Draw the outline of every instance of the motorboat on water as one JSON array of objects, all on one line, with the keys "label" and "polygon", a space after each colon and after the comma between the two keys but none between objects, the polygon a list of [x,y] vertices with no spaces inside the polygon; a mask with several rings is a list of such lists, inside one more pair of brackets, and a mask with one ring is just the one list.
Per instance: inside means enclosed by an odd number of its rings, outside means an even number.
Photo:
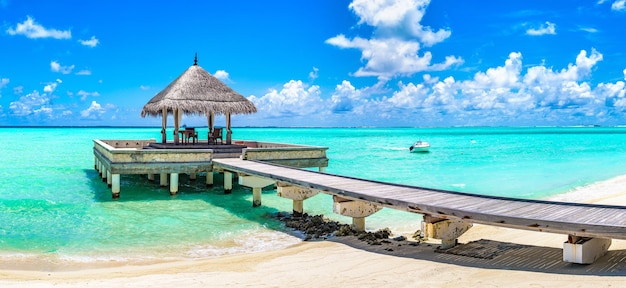
[{"label": "motorboat on water", "polygon": [[430,145],[428,142],[419,140],[421,141],[419,141],[415,142],[409,149],[411,153],[420,152],[428,152],[430,147]]}]

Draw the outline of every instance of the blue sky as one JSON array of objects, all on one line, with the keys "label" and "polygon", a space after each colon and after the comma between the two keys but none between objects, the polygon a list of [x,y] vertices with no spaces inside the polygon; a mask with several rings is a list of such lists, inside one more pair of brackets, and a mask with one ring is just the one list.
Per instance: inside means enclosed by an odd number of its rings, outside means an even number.
[{"label": "blue sky", "polygon": [[[142,106],[189,67],[197,51],[200,66],[255,103],[259,113],[233,116],[233,126],[463,126],[626,125],[626,36],[626,0],[575,1],[571,0],[489,1],[489,5],[474,1],[447,0],[437,1],[410,0],[194,1],[32,1],[0,0],[0,126],[40,125],[61,126],[160,126],[161,118],[140,118]],[[207,124],[204,117],[186,117],[182,122],[190,126]],[[218,117],[217,124],[224,123],[223,117]]]}]

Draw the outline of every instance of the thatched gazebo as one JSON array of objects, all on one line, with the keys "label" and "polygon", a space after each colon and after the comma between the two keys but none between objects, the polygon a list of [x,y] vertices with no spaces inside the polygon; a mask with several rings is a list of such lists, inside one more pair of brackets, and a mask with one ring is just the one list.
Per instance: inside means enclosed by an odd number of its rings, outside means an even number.
[{"label": "thatched gazebo", "polygon": [[257,111],[253,103],[226,85],[221,81],[197,65],[197,53],[193,65],[184,72],[164,89],[153,97],[143,108],[141,114],[142,118],[147,115],[155,117],[162,115],[162,142],[166,144],[166,136],[167,114],[173,115],[174,121],[174,143],[178,144],[179,125],[182,119],[182,114],[191,115],[207,115],[209,133],[213,133],[215,115],[226,115],[226,143],[231,145],[231,114],[251,114]]}]

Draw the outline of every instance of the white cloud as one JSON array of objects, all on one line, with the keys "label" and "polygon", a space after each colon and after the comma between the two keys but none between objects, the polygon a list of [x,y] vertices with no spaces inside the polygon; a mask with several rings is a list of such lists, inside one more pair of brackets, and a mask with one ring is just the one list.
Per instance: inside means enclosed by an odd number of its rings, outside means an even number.
[{"label": "white cloud", "polygon": [[76,71],[76,75],[90,75],[93,73],[89,70],[84,69],[86,70],[81,70],[77,72]]},{"label": "white cloud", "polygon": [[144,85],[140,85],[140,89],[145,91],[150,89],[152,87]]},{"label": "white cloud", "polygon": [[63,31],[54,29],[48,29],[39,24],[35,22],[33,18],[27,15],[27,19],[22,23],[17,24],[16,28],[10,27],[6,32],[11,35],[23,35],[27,37],[32,39],[43,38],[66,39],[71,39],[71,31],[67,30]]},{"label": "white cloud", "polygon": [[47,94],[42,94],[40,95],[38,91],[34,91],[28,94],[21,97],[16,101],[10,103],[9,108],[14,116],[26,116],[40,113],[46,111],[45,107],[48,105],[49,101]]},{"label": "white cloud", "polygon": [[10,79],[8,78],[1,78],[0,81],[0,89],[1,89],[7,86],[7,85],[10,81]]},{"label": "white cloud", "polygon": [[58,85],[59,84],[63,82],[59,79],[58,79],[54,82],[52,82],[45,85],[43,89],[45,93],[53,93]]},{"label": "white cloud", "polygon": [[419,42],[396,39],[365,39],[358,37],[351,40],[347,39],[344,35],[340,35],[327,40],[327,43],[343,48],[355,48],[361,50],[362,54],[361,58],[367,61],[365,66],[360,68],[355,72],[354,76],[376,76],[380,79],[390,79],[396,76],[409,76],[417,72],[426,71],[439,71],[447,69],[454,65],[462,63],[463,59],[452,56],[447,56],[445,62],[436,64],[431,64],[432,56],[431,52],[425,52],[421,58],[418,54],[420,47]]},{"label": "white cloud", "polygon": [[50,65],[51,69],[51,71],[60,73],[65,74],[70,74],[74,68],[75,67],[74,65],[68,66],[62,66],[56,61],[51,61]]},{"label": "white cloud", "polygon": [[309,74],[309,78],[311,81],[315,81],[319,76],[318,74],[319,70],[317,67],[313,67],[313,69]]},{"label": "white cloud", "polygon": [[80,40],[78,41],[82,44],[81,45],[92,47],[92,48],[97,46],[99,44],[99,40],[94,36],[93,36],[88,40]]},{"label": "white cloud", "polygon": [[229,73],[224,70],[217,70],[214,75],[216,78],[221,80],[225,82],[230,81],[229,77]]},{"label": "white cloud", "polygon": [[100,104],[95,101],[92,101],[90,106],[86,109],[81,111],[80,113],[81,117],[88,119],[96,120],[101,118],[102,116],[106,111],[107,110],[100,105]]},{"label": "white cloud", "polygon": [[428,47],[441,42],[448,38],[451,34],[450,30],[441,29],[435,32],[429,27],[425,27],[420,24],[429,2],[428,0],[382,0],[378,1],[354,0],[349,6],[359,18],[359,24],[366,24],[374,27],[374,37],[369,39],[357,36],[351,39],[341,34],[326,40],[326,43],[342,48],[349,48],[361,50],[361,58],[366,64],[355,72],[354,76],[375,76],[384,81],[397,76],[408,76],[421,71],[441,71],[464,62],[461,58],[454,56],[446,56],[444,62],[435,64],[431,63],[433,57],[430,51],[423,52],[419,55],[423,46]]},{"label": "white cloud", "polygon": [[618,0],[614,2],[613,2],[611,6],[611,9],[617,11],[621,11],[626,9],[626,0]]},{"label": "white cloud", "polygon": [[81,96],[81,101],[82,101],[86,100],[88,96],[97,97],[101,95],[97,92],[89,92],[82,90],[81,90],[77,92],[77,95]]},{"label": "white cloud", "polygon": [[531,28],[526,31],[527,36],[528,35],[534,36],[549,35],[556,35],[556,26],[555,24],[548,21],[547,20],[544,24],[537,28]]},{"label": "white cloud", "polygon": [[337,85],[330,99],[331,105],[331,110],[335,113],[342,113],[356,111],[354,112],[359,113],[359,108],[365,101],[362,97],[366,94],[361,90],[357,90],[349,81],[345,80],[339,85]]},{"label": "white cloud", "polygon": [[624,69],[623,72],[624,76],[624,80],[626,80],[626,69]]},{"label": "white cloud", "polygon": [[314,85],[310,87],[299,80],[292,80],[282,86],[281,90],[272,89],[262,97],[250,96],[248,99],[254,103],[262,115],[270,117],[293,117],[313,114],[319,112],[325,107],[320,97],[320,91],[319,86]]}]

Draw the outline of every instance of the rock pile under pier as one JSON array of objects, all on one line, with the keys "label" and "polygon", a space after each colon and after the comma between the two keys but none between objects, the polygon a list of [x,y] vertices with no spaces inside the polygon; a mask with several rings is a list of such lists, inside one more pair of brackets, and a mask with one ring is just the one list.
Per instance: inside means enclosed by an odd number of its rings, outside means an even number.
[{"label": "rock pile under pier", "polygon": [[[342,224],[336,221],[332,221],[326,218],[322,215],[315,215],[311,216],[306,213],[300,216],[287,213],[280,212],[275,214],[276,218],[284,223],[286,227],[301,231],[305,236],[304,240],[306,241],[327,239],[334,236],[342,237],[343,236],[354,236],[370,245],[381,245],[384,243],[391,243],[388,238],[393,234],[388,227],[374,232],[361,231],[357,231],[351,228],[350,224]],[[404,241],[407,237],[401,236],[390,239],[396,241]]]}]

